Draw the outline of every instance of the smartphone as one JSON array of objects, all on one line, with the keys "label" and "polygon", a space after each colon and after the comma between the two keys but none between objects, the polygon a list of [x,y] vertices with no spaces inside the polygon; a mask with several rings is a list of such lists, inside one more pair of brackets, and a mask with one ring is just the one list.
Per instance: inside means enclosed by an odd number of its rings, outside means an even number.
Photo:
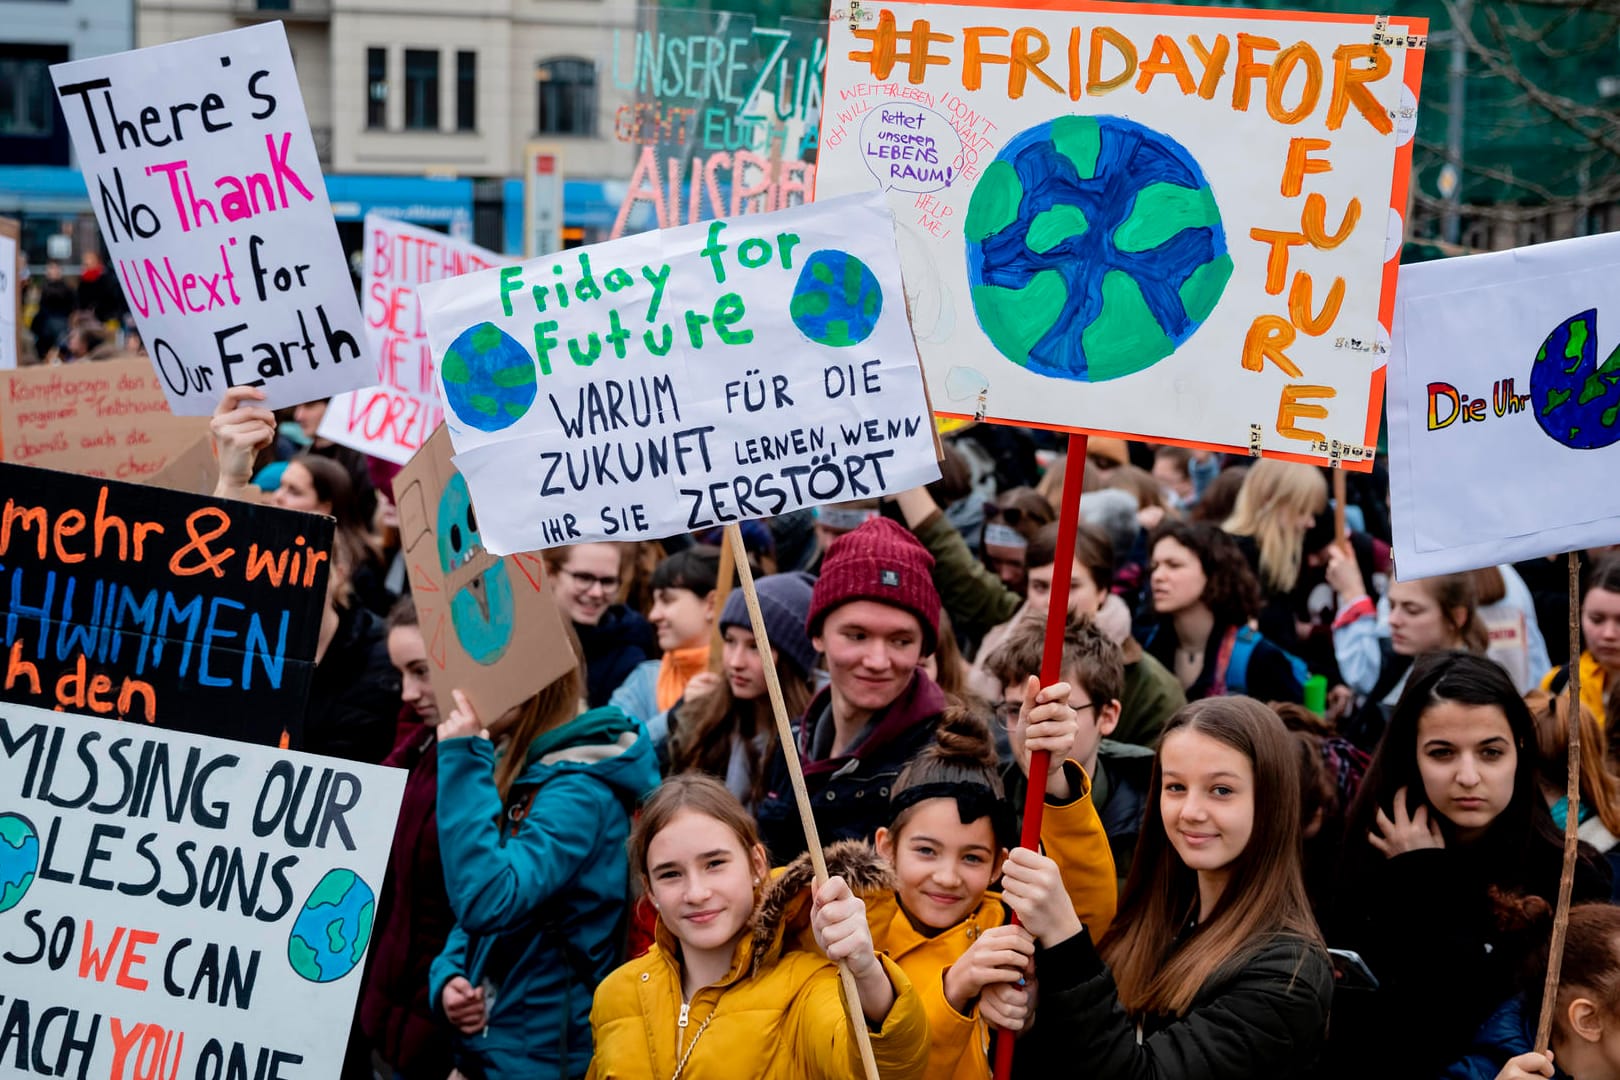
[{"label": "smartphone", "polygon": [[1361,990],[1377,990],[1380,983],[1360,955],[1354,951],[1342,949],[1329,949],[1328,952],[1333,965],[1336,989]]}]

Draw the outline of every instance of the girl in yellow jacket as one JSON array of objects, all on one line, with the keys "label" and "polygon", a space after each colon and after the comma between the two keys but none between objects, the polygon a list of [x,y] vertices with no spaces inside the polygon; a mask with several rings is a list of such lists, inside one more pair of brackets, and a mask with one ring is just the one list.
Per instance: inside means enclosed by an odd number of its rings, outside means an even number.
[{"label": "girl in yellow jacket", "polygon": [[[990,1076],[988,1026],[1019,1032],[1033,1007],[1024,980],[1034,953],[1034,940],[1026,930],[1008,924],[1010,912],[998,892],[988,891],[1017,839],[1014,814],[1004,795],[997,755],[985,720],[967,709],[947,710],[932,745],[919,753],[899,775],[891,796],[892,824],[876,836],[879,853],[894,867],[898,884],[893,894],[869,900],[868,911],[878,951],[896,961],[921,995],[930,1027],[929,1080],[987,1080]],[[1118,905],[1115,870],[1107,838],[1092,801],[1084,771],[1066,758],[1079,727],[1066,682],[1038,691],[1032,681],[1011,740],[1019,764],[1027,775],[1032,750],[1052,753],[1041,833],[1042,846],[1051,856],[1020,850],[1021,871],[1049,905],[1073,909],[1087,925],[1109,925]]]},{"label": "girl in yellow jacket", "polygon": [[878,864],[837,865],[833,856],[861,845],[838,845],[827,852],[832,877],[812,895],[804,875],[788,873],[771,880],[754,821],[724,785],[707,776],[688,774],[670,778],[647,802],[628,842],[632,869],[640,874],[659,915],[654,948],[612,972],[596,991],[591,1016],[595,1050],[590,1077],[657,1080],[859,1078],[864,1074],[834,961],[845,961],[855,976],[879,1071],[886,1080],[922,1080],[928,1055],[928,1031],[922,1003],[898,965],[875,953],[860,892],[892,885],[892,878],[874,876]]}]

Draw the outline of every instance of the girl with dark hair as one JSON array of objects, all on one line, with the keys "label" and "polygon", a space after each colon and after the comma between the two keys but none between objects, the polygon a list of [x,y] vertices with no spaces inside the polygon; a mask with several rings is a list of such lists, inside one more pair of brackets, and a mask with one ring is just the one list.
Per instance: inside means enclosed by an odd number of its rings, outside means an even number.
[{"label": "girl with dark hair", "polygon": [[654,571],[649,582],[653,602],[649,615],[663,656],[640,663],[611,696],[610,703],[644,724],[661,754],[668,736],[669,710],[680,700],[691,678],[708,669],[711,627],[716,616],[715,597],[719,567],[719,549],[709,545],[694,545],[665,558]]},{"label": "girl with dark hair", "polygon": [[862,844],[835,844],[826,854],[832,878],[812,889],[808,857],[773,878],[754,821],[722,784],[704,774],[686,774],[668,779],[645,804],[628,839],[629,864],[658,913],[657,941],[648,952],[610,973],[596,991],[590,1017],[595,1049],[592,1080],[741,1077],[759,1080],[857,1079],[863,1072],[834,961],[843,961],[855,977],[878,1068],[890,1080],[924,1080],[930,1034],[917,990],[895,962],[875,949],[862,896],[886,885],[890,876]]},{"label": "girl with dark hair", "polygon": [[[1023,1027],[1032,1005],[1025,979],[1035,944],[1026,929],[1012,926],[1000,894],[989,891],[1017,837],[1013,808],[1006,802],[997,756],[986,718],[968,709],[952,707],[942,716],[934,743],[914,756],[897,778],[890,799],[893,820],[876,834],[876,849],[895,870],[896,887],[870,899],[868,913],[876,948],[899,964],[920,994],[928,1016],[931,1039],[928,1077],[989,1080],[988,1025],[1015,1032]],[[1018,722],[1017,761],[1026,774],[1033,750],[1053,753],[1042,832],[1043,855],[1027,852],[1032,880],[1039,881],[1044,906],[1062,908],[1103,929],[1116,909],[1113,863],[1085,776],[1075,762],[1064,760],[1080,726],[1065,683],[1038,695],[1032,685]]]},{"label": "girl with dark hair", "polygon": [[1307,900],[1300,867],[1300,794],[1294,742],[1275,713],[1246,696],[1198,700],[1179,711],[1166,728],[1156,756],[1142,832],[1116,920],[1099,945],[1074,911],[1047,919],[1022,849],[1008,857],[1003,894],[1038,942],[1035,963],[1041,1001],[1033,1029],[1021,1042],[1015,1063],[1020,1077],[1068,1076],[1081,1061],[1089,1075],[1104,1077],[1290,1078],[1310,1076],[1322,1043],[1333,985],[1331,968]]},{"label": "girl with dark hair", "polygon": [[[1585,647],[1580,657],[1581,700],[1585,708],[1590,709],[1601,725],[1606,723],[1610,699],[1620,690],[1620,554],[1609,554],[1596,563],[1586,583],[1581,604],[1582,633]],[[1568,681],[1568,665],[1548,673],[1542,681],[1542,688],[1556,694],[1562,692]]]},{"label": "girl with dark hair", "polygon": [[1303,676],[1290,656],[1249,626],[1261,607],[1260,586],[1237,544],[1217,527],[1208,523],[1168,520],[1151,534],[1150,584],[1154,617],[1142,639],[1144,648],[1177,676],[1189,701],[1230,693],[1250,695],[1264,701],[1302,701]]},{"label": "girl with dark hair", "polygon": [[268,500],[272,505],[328,515],[337,521],[333,547],[350,565],[350,593],[352,600],[381,617],[389,611],[395,598],[383,584],[384,569],[381,544],[360,512],[354,480],[348,470],[328,457],[306,452],[295,457],[286,464],[277,487]]},{"label": "girl with dark hair", "polygon": [[659,781],[652,747],[640,724],[613,707],[579,712],[584,677],[578,666],[493,722],[483,723],[458,690],[455,709],[439,727],[439,845],[455,927],[431,970],[429,995],[435,1009],[454,1029],[456,1066],[462,1076],[479,1080],[540,1076],[569,1078],[584,1076],[592,1056],[588,1018],[592,992],[617,962],[629,882],[623,852],[630,830],[630,810]]},{"label": "girl with dark hair", "polygon": [[[1349,815],[1330,941],[1360,953],[1379,982],[1377,991],[1345,996],[1334,1012],[1335,1061],[1348,1077],[1375,1074],[1388,1047],[1403,1047],[1403,1073],[1431,1076],[1465,1050],[1474,1031],[1512,991],[1513,973],[1529,947],[1524,935],[1498,924],[1492,897],[1509,894],[1555,900],[1561,868],[1561,843],[1540,790],[1536,730],[1532,715],[1503,669],[1488,659],[1462,652],[1426,656],[1417,661]],[[1611,894],[1607,866],[1586,849],[1576,867],[1575,898],[1604,900]]]}]

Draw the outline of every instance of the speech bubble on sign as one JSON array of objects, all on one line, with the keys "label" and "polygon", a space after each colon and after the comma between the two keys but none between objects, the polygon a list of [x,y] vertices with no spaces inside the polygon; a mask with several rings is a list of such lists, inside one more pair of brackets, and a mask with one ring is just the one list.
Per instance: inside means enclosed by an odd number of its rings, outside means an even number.
[{"label": "speech bubble on sign", "polygon": [[861,151],[864,162],[882,187],[914,193],[934,192],[949,187],[958,174],[957,164],[962,148],[961,140],[946,118],[926,106],[909,103],[882,105],[870,111],[861,124]]}]

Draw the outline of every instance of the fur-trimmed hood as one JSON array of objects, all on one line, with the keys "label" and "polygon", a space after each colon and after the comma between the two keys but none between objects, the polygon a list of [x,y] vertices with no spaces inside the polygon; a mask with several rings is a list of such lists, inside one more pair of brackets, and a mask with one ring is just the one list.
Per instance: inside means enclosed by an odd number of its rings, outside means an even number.
[{"label": "fur-trimmed hood", "polygon": [[[756,973],[761,965],[778,957],[791,936],[808,935],[814,873],[809,854],[805,853],[788,865],[773,872],[754,914],[752,922],[752,971]],[[882,892],[891,892],[897,886],[893,870],[866,841],[845,840],[824,848],[824,855],[829,875],[842,877],[856,895],[867,898]]]}]

